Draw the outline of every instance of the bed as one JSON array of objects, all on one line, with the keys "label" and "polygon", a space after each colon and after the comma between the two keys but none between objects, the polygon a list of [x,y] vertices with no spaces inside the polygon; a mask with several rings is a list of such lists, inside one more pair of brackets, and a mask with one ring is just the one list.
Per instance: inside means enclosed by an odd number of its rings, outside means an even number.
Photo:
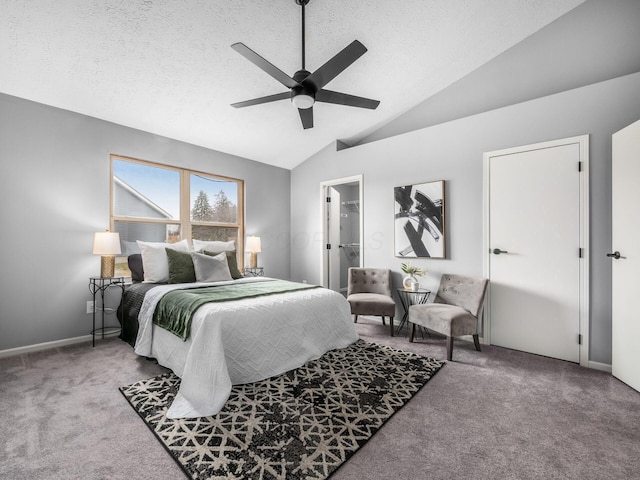
[{"label": "bed", "polygon": [[290,282],[294,291],[205,303],[195,309],[191,321],[189,335],[184,340],[174,333],[154,323],[154,313],[157,306],[176,291],[194,291],[201,289],[233,291],[258,282],[283,282],[269,277],[252,277],[228,281],[167,284],[137,283],[127,286],[122,302],[122,338],[132,344],[137,355],[155,358],[159,364],[171,369],[181,380],[180,388],[167,414],[168,418],[190,418],[214,415],[224,406],[233,385],[254,382],[294,369],[330,350],[346,347],[358,339],[348,304],[342,295],[328,289]]}]

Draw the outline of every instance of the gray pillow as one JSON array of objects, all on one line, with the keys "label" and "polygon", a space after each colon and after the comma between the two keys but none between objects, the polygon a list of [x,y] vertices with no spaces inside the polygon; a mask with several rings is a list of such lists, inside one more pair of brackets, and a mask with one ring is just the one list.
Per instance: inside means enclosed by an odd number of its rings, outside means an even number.
[{"label": "gray pillow", "polygon": [[191,252],[191,256],[194,264],[196,281],[201,282],[210,282],[232,280],[232,279],[227,262],[227,256],[225,252],[220,253],[219,255],[213,256],[208,255],[195,252]]},{"label": "gray pillow", "polygon": [[[242,273],[238,270],[236,252],[237,251],[234,250],[230,251],[225,251],[227,258],[228,267],[231,275],[233,279],[238,279],[243,277]],[[214,252],[205,250],[203,253],[212,256],[218,255],[223,252]]]},{"label": "gray pillow", "polygon": [[139,254],[132,254],[128,256],[128,265],[131,272],[131,277],[133,282],[142,282],[144,279],[144,273],[142,260],[142,256],[138,253]]}]

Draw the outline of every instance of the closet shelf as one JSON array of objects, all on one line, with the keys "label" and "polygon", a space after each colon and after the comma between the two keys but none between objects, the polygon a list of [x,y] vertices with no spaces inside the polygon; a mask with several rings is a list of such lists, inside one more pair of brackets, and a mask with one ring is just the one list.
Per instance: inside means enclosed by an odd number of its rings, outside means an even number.
[{"label": "closet shelf", "polygon": [[344,201],[340,204],[344,207],[354,207],[359,213],[360,202],[357,200],[353,200],[349,201]]}]

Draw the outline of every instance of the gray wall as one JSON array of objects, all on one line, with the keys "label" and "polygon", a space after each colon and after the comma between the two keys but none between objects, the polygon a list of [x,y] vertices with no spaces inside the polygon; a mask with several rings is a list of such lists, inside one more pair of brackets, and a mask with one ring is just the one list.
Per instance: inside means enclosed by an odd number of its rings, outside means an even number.
[{"label": "gray wall", "polygon": [[428,269],[429,273],[421,279],[424,286],[436,289],[442,272],[482,275],[482,225],[483,152],[590,133],[590,311],[590,360],[607,364],[611,362],[611,263],[605,256],[611,246],[611,134],[640,118],[640,72],[615,79],[445,123],[340,151],[332,144],[293,170],[291,176],[292,214],[292,279],[321,283],[320,259],[322,252],[319,182],[359,174],[363,175],[364,244],[362,253],[365,266],[392,268],[395,283],[400,284],[400,259],[393,256],[393,187],[435,180],[445,180],[446,198],[447,260],[421,260],[413,262]]},{"label": "gray wall", "polygon": [[86,314],[86,301],[90,299],[88,283],[89,276],[100,275],[100,258],[91,254],[94,232],[105,230],[109,225],[109,154],[113,153],[243,179],[246,190],[246,234],[262,236],[260,263],[268,276],[288,278],[290,267],[289,247],[290,237],[290,171],[246,159],[202,148],[62,110],[0,94],[0,176],[2,241],[1,260],[3,281],[0,290],[0,350],[87,335],[91,328],[91,315]]}]

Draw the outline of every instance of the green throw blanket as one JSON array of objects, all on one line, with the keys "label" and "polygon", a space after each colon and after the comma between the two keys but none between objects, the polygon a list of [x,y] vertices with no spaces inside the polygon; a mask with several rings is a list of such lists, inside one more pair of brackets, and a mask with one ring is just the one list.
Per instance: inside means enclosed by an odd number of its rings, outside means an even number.
[{"label": "green throw blanket", "polygon": [[277,294],[320,287],[313,285],[303,284],[282,280],[268,280],[255,282],[194,288],[185,290],[174,290],[164,295],[157,304],[153,317],[153,323],[175,334],[185,341],[189,337],[192,318],[196,310],[204,303],[221,302]]}]

